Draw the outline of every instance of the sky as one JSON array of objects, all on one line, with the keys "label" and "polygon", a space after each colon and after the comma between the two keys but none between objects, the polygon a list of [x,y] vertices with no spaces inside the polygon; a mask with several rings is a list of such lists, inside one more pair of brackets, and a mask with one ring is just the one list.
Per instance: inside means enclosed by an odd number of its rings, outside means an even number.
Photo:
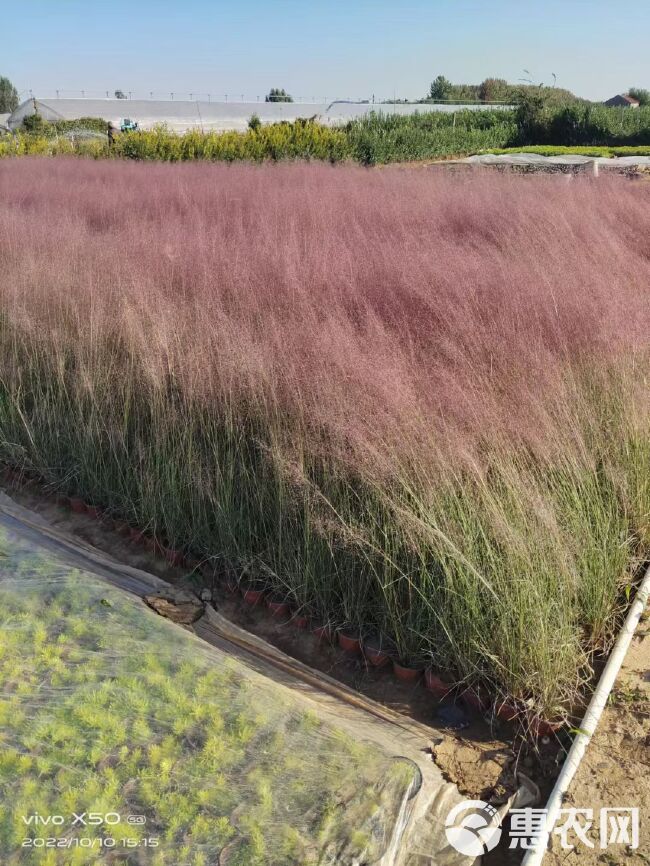
[{"label": "sky", "polygon": [[204,96],[233,99],[262,97],[272,87],[283,87],[294,96],[305,98],[418,98],[425,95],[432,79],[441,73],[456,83],[477,83],[490,75],[515,82],[524,77],[550,85],[555,73],[557,84],[583,97],[602,101],[633,86],[650,88],[650,0],[628,0],[620,9],[609,0],[442,0],[311,2],[251,0],[186,0],[182,3],[144,0],[23,0],[6,4],[1,21],[0,75],[9,76],[23,97],[33,96],[99,96],[120,89],[133,95],[182,98]]}]

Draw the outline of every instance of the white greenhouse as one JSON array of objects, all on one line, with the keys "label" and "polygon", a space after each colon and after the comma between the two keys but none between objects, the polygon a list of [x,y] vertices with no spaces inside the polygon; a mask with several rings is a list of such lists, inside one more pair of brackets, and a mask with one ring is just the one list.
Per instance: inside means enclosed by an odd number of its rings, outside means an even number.
[{"label": "white greenhouse", "polygon": [[[461,105],[425,103],[379,103],[338,101],[305,103],[279,102],[217,102],[213,101],[63,98],[46,99],[30,98],[24,102],[8,117],[7,124],[12,131],[18,129],[26,116],[38,113],[45,121],[72,120],[89,117],[100,118],[119,127],[125,118],[137,123],[140,128],[147,129],[163,124],[173,131],[182,132],[195,129],[210,131],[245,130],[252,115],[257,115],[263,123],[312,119],[328,125],[337,125],[355,118],[363,117],[371,112],[406,115],[436,111],[452,112],[468,109],[486,109],[484,104]],[[488,106],[497,109],[505,106]]]}]

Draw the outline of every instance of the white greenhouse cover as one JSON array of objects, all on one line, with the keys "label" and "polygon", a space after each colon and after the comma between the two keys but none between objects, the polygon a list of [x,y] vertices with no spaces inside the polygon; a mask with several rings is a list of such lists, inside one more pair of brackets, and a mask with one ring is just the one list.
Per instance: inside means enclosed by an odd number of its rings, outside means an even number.
[{"label": "white greenhouse cover", "polygon": [[[143,130],[165,123],[173,131],[182,132],[192,129],[223,131],[245,129],[251,116],[255,114],[265,123],[303,119],[315,119],[327,125],[335,125],[372,113],[407,115],[432,112],[449,112],[486,109],[484,105],[466,105],[411,103],[399,103],[315,102],[311,103],[253,102],[212,102],[204,101],[64,98],[43,100],[30,98],[19,106],[9,117],[9,125],[13,130],[20,126],[24,117],[34,113],[35,106],[45,120],[73,120],[84,117],[101,118],[118,126],[123,118],[128,118],[138,123]],[[496,109],[508,106],[489,106]]]}]

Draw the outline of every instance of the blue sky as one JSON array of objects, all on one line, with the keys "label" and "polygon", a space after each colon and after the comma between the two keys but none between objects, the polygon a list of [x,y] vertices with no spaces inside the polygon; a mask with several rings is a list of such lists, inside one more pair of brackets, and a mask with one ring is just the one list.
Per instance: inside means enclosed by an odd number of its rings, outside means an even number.
[{"label": "blue sky", "polygon": [[424,95],[432,78],[441,73],[456,82],[478,82],[490,74],[516,82],[528,69],[535,80],[550,83],[555,72],[558,84],[586,97],[601,100],[634,85],[650,88],[650,0],[629,0],[621,8],[607,0],[436,0],[404,2],[317,2],[264,2],[260,0],[163,2],[111,0],[25,0],[7,4],[2,15],[3,28],[0,75],[9,75],[23,95],[51,96],[58,89],[62,95],[97,95],[120,88],[143,97],[153,90],[157,95],[226,94],[231,98],[262,96],[272,86],[284,87],[294,95],[306,97],[416,97]]}]

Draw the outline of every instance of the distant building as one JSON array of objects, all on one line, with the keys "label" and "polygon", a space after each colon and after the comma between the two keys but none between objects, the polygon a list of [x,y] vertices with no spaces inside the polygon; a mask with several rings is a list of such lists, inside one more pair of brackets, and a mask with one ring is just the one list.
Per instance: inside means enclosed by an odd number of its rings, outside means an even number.
[{"label": "distant building", "polygon": [[604,102],[604,105],[608,107],[619,107],[638,108],[640,103],[634,98],[626,94],[619,94]]}]

